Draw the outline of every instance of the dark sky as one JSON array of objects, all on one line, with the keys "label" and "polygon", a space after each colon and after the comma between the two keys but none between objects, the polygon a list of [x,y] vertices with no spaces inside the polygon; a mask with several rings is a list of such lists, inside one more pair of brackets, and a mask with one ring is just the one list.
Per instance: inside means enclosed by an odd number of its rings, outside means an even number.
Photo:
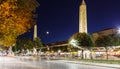
[{"label": "dark sky", "polygon": [[[41,7],[37,8],[38,17],[37,21],[38,29],[38,35],[41,39],[43,43],[48,43],[53,42],[66,40],[73,34],[77,32],[78,32],[78,28],[79,22],[78,23],[79,5],[80,5],[82,0],[38,0],[39,4],[40,2],[40,6]],[[88,27],[88,31],[90,34],[94,32],[108,28],[114,28],[119,26],[120,22],[120,0],[85,0],[87,5],[87,11]],[[33,30],[31,30],[31,32],[26,33],[23,35],[22,36],[28,37],[32,38],[33,36]],[[46,31],[48,31],[50,32],[48,36],[46,33]]]}]

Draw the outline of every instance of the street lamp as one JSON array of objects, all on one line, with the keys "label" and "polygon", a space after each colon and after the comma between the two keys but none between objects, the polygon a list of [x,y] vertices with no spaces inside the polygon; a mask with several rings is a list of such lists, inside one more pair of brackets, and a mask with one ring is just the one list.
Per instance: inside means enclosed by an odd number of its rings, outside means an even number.
[{"label": "street lamp", "polygon": [[117,34],[119,38],[118,39],[118,43],[119,45],[120,37],[120,27],[118,27],[117,30]]},{"label": "street lamp", "polygon": [[73,38],[70,42],[70,44],[76,47],[77,46],[75,38],[74,40]]},{"label": "street lamp", "polygon": [[[49,52],[50,49],[48,45],[47,44],[47,49]],[[49,31],[46,31],[46,34],[49,35]]]},{"label": "street lamp", "polygon": [[[72,44],[73,46],[79,48],[77,49],[83,49],[77,45],[77,40],[73,39],[70,41],[71,46]],[[81,51],[79,50],[78,51],[78,56],[82,55],[81,54]]]},{"label": "street lamp", "polygon": [[82,48],[77,45],[77,43],[78,45],[77,40],[73,39],[70,41],[71,46],[72,44],[73,46],[78,48],[80,49]]},{"label": "street lamp", "polygon": [[117,34],[120,34],[120,28],[117,29]]},{"label": "street lamp", "polygon": [[47,36],[49,33],[49,31],[46,31]]}]

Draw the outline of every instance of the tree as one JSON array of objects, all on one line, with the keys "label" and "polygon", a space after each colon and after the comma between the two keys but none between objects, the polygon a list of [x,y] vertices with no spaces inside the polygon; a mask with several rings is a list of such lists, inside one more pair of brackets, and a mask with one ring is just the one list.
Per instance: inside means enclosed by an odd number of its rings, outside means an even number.
[{"label": "tree", "polygon": [[[74,34],[70,37],[69,42],[70,46],[71,45],[71,41],[73,41],[74,43],[73,38],[75,41],[75,45],[74,46],[76,45],[76,47],[81,47],[82,51],[82,60],[83,58],[83,53],[84,49],[82,48],[86,48],[89,49],[93,46],[94,46],[93,42],[89,34],[85,33],[77,33],[75,34]],[[72,45],[73,47],[73,44]]]},{"label": "tree", "polygon": [[120,44],[120,36],[118,35],[114,35],[110,36],[112,37],[112,45],[115,46],[119,46]]},{"label": "tree", "polygon": [[24,34],[26,32],[34,25],[36,21],[35,22],[36,16],[35,12],[36,8],[40,5],[39,4],[36,0],[0,0],[0,11],[1,9],[0,14],[0,30],[3,30],[1,31],[0,32],[0,45],[7,46],[13,46],[11,45],[15,44],[16,40],[16,38],[20,35]]},{"label": "tree", "polygon": [[17,39],[16,44],[13,48],[15,52],[16,51],[24,49],[33,49],[34,46],[35,48],[35,42],[32,40],[28,38],[20,38],[22,39]]},{"label": "tree", "polygon": [[35,44],[37,47],[38,48],[42,49],[40,48],[44,46],[43,45],[40,38],[38,36],[37,39],[36,37],[34,41],[35,43]]},{"label": "tree", "polygon": [[108,36],[105,35],[103,36],[99,36],[96,40],[95,42],[96,46],[101,47],[105,47],[106,51],[106,57],[107,55],[106,59],[108,60],[108,46],[112,46],[113,44],[113,37],[112,39],[111,35],[106,35]]}]

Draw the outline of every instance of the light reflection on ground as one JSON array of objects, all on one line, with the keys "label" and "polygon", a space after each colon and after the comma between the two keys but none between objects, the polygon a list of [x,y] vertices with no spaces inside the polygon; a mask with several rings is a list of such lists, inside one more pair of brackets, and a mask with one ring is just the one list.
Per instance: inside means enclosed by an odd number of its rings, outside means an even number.
[{"label": "light reflection on ground", "polygon": [[51,60],[53,61],[49,60],[41,60],[40,58],[26,57],[0,57],[0,69],[116,69],[114,68],[110,68],[97,66],[85,65],[70,63],[66,63],[60,60]]}]

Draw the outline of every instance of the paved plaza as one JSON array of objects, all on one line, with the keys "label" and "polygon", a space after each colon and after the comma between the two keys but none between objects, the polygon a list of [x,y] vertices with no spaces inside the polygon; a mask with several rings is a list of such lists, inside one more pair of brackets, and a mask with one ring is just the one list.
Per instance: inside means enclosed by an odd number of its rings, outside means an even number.
[{"label": "paved plaza", "polygon": [[97,65],[91,64],[93,65],[90,64],[80,63],[73,61],[59,60],[47,60],[49,59],[45,60],[44,58],[44,60],[39,58],[29,57],[23,57],[17,56],[19,57],[0,57],[0,69],[119,69],[119,67],[112,67],[108,65],[108,66]]}]

